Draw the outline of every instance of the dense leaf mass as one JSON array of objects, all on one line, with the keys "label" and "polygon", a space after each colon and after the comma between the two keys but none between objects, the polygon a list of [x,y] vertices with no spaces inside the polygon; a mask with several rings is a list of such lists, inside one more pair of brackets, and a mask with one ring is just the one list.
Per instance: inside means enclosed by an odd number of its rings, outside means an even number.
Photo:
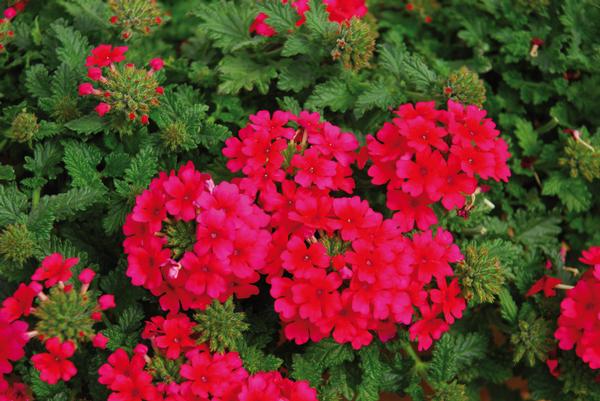
[{"label": "dense leaf mass", "polygon": [[596,0],[189,0],[0,0],[0,401],[377,401],[391,395],[416,401],[519,400],[600,401],[600,113],[600,2]]}]

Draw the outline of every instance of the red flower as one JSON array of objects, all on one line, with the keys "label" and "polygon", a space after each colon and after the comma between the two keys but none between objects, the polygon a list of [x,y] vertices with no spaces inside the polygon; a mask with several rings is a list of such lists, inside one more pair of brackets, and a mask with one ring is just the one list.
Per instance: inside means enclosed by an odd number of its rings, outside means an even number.
[{"label": "red flower", "polygon": [[334,157],[342,166],[349,166],[354,160],[356,156],[353,152],[358,148],[358,142],[353,134],[349,133],[342,133],[339,127],[333,125],[327,122],[324,122],[322,131],[318,134],[312,135],[308,138],[308,142],[316,148],[323,155],[327,157]]},{"label": "red flower", "polygon": [[340,276],[336,273],[331,273],[327,274],[320,270],[319,273],[308,279],[302,281],[298,280],[292,285],[291,290],[292,300],[298,307],[298,314],[301,318],[309,320],[314,323],[323,318],[331,318],[338,312],[341,306],[338,292],[336,291],[342,283]]},{"label": "red flower", "polygon": [[234,223],[228,219],[225,212],[221,210],[210,209],[200,215],[198,219],[197,236],[198,241],[194,249],[200,255],[205,254],[211,250],[219,259],[226,259],[233,251],[233,241],[235,230]]},{"label": "red flower", "polygon": [[545,297],[551,297],[556,296],[556,292],[555,287],[563,281],[558,278],[551,277],[549,276],[545,275],[533,285],[526,294],[527,297],[532,296],[542,291],[543,291]]},{"label": "red flower", "polygon": [[165,206],[168,213],[185,221],[192,221],[196,216],[196,210],[195,203],[199,198],[205,189],[205,183],[211,176],[201,173],[195,170],[194,165],[189,162],[180,168],[177,176],[171,176],[164,182],[163,186],[165,191],[168,196]]},{"label": "red flower", "polygon": [[143,354],[139,353],[135,353],[130,359],[126,351],[121,348],[119,348],[108,357],[108,363],[102,365],[98,371],[99,375],[98,382],[112,389],[116,381],[123,377],[132,376],[136,376],[149,377],[148,382],[151,382],[151,378],[149,374],[144,371],[145,362]]},{"label": "red flower", "polygon": [[106,114],[111,110],[111,106],[109,104],[102,102],[101,102],[96,106],[95,110],[100,117],[102,117]]},{"label": "red flower", "polygon": [[142,223],[149,223],[149,231],[153,233],[161,229],[163,220],[166,220],[167,212],[165,205],[165,196],[158,191],[152,190],[145,190],[142,194],[137,197],[135,206],[133,210],[132,219],[137,222]]},{"label": "red flower", "polygon": [[582,256],[579,260],[583,263],[590,265],[594,267],[594,274],[597,279],[600,280],[600,246],[594,246],[582,252]]},{"label": "red flower", "polygon": [[438,222],[437,218],[433,210],[430,206],[433,203],[426,194],[422,195],[418,197],[414,197],[400,190],[389,190],[386,205],[391,210],[398,211],[393,218],[399,224],[402,231],[407,232],[412,230],[416,224],[420,230],[425,230]]},{"label": "red flower", "polygon": [[465,107],[459,103],[449,100],[448,104],[449,118],[448,129],[453,138],[453,142],[461,146],[474,146],[487,151],[492,150],[496,145],[495,138],[499,135],[499,131],[495,129],[496,125],[491,119],[485,117],[487,112],[471,105]]},{"label": "red flower", "polygon": [[25,354],[24,349],[25,345],[29,340],[27,333],[27,323],[18,320],[11,323],[1,311],[0,314],[0,336],[4,340],[0,342],[0,379],[5,374],[12,372],[12,366],[11,362],[19,361]]},{"label": "red flower", "polygon": [[470,145],[464,146],[452,146],[450,152],[459,160],[461,168],[470,178],[478,174],[481,178],[485,179],[489,178],[495,174],[495,163],[493,155],[482,151]]},{"label": "red flower", "polygon": [[[175,359],[179,358],[180,354],[193,348],[196,344],[195,340],[191,338],[195,324],[185,315],[181,314],[167,317],[166,319],[161,317],[152,317],[151,322],[147,322],[142,338],[150,338],[157,347],[161,349],[166,349],[166,356],[170,359]],[[148,328],[154,328],[151,330]]]},{"label": "red flower", "polygon": [[190,352],[186,355],[188,362],[181,366],[180,374],[184,378],[190,380],[184,384],[185,388],[189,386],[192,392],[197,396],[207,398],[211,395],[214,397],[219,397],[223,395],[231,384],[245,379],[248,375],[247,371],[242,367],[242,362],[238,354],[233,352],[222,354],[215,354],[211,355],[209,352],[196,349]]},{"label": "red flower", "polygon": [[129,49],[125,46],[118,46],[114,48],[110,45],[101,44],[91,51],[92,56],[86,58],[86,66],[90,67],[92,66],[105,67],[111,65],[109,64],[117,63],[125,59],[124,53]]},{"label": "red flower", "polygon": [[38,282],[33,282],[28,285],[21,283],[18,288],[12,296],[3,300],[2,307],[0,310],[0,314],[3,314],[10,322],[18,319],[22,316],[29,316],[32,309],[33,300],[42,289],[42,287]]},{"label": "red flower", "polygon": [[559,342],[559,348],[563,350],[569,350],[575,347],[576,354],[593,369],[600,369],[600,302],[598,296],[600,292],[600,281],[590,274],[586,274],[579,281],[574,288],[568,291],[561,304],[561,314],[558,320],[558,328],[555,333],[555,337]]},{"label": "red flower", "polygon": [[108,345],[109,339],[101,333],[97,333],[92,339],[92,345],[97,348],[103,349],[107,349],[106,348],[107,343]]},{"label": "red flower", "polygon": [[161,70],[164,66],[164,61],[160,58],[152,58],[154,59],[150,60],[149,64],[152,70],[157,71]]},{"label": "red flower", "polygon": [[426,350],[430,348],[434,340],[439,339],[443,333],[449,329],[448,325],[444,320],[437,318],[437,313],[430,306],[424,305],[418,308],[420,309],[422,315],[422,319],[416,322],[410,327],[409,332],[410,339],[414,341],[416,339],[418,342],[418,350],[421,351]]},{"label": "red flower", "polygon": [[396,173],[399,178],[406,179],[402,184],[402,190],[414,196],[418,196],[426,192],[432,200],[438,200],[441,196],[439,189],[443,184],[443,180],[440,173],[446,169],[446,164],[439,151],[424,151],[416,154],[416,161],[404,160],[399,160],[396,164]]},{"label": "red flower", "polygon": [[443,176],[444,178],[443,183],[439,190],[442,197],[441,201],[443,206],[448,210],[451,210],[455,208],[460,209],[465,205],[465,195],[470,195],[475,192],[477,185],[477,181],[473,178],[461,172],[461,168],[460,161],[451,154],[448,159],[447,167],[444,172]]},{"label": "red flower", "polygon": [[265,109],[249,117],[251,123],[250,126],[257,131],[265,130],[271,139],[282,138],[291,139],[295,133],[293,129],[285,126],[291,120],[292,114],[288,112],[280,111],[275,111],[272,116]]},{"label": "red flower", "polygon": [[317,269],[323,269],[329,267],[330,259],[324,246],[318,242],[310,244],[308,248],[303,240],[297,236],[293,236],[287,244],[287,249],[281,255],[282,263],[284,268],[295,275],[295,277],[304,278],[310,277]]},{"label": "red flower", "polygon": [[79,258],[71,258],[63,259],[62,255],[58,253],[54,253],[44,258],[41,265],[34,273],[31,280],[41,281],[45,281],[45,287],[48,288],[60,281],[66,282],[70,279],[72,274],[71,269],[74,266],[79,262]]},{"label": "red flower", "polygon": [[81,83],[78,88],[78,92],[80,96],[85,96],[93,94],[95,89],[92,84],[88,83]]},{"label": "red flower", "polygon": [[445,319],[448,324],[453,324],[456,318],[462,318],[462,313],[466,307],[466,302],[464,298],[460,296],[461,290],[458,283],[458,279],[454,278],[449,285],[443,280],[438,281],[439,289],[433,289],[430,293],[431,300],[434,304],[440,306],[444,315]]},{"label": "red flower", "polygon": [[132,248],[128,250],[128,266],[126,275],[132,279],[133,285],[140,286],[144,286],[149,289],[152,289],[159,286],[162,281],[162,275],[160,271],[160,267],[169,260],[170,254],[170,249],[163,249],[163,241],[156,237],[151,237],[141,246]]},{"label": "red flower", "polygon": [[228,273],[227,266],[223,263],[215,258],[211,258],[210,255],[199,256],[193,252],[186,252],[181,262],[182,266],[190,273],[190,275],[185,285],[186,289],[197,295],[207,295],[212,298],[218,298],[224,294],[228,288],[228,282],[226,279]]},{"label": "red flower", "polygon": [[114,295],[109,294],[105,294],[101,296],[100,296],[98,300],[98,304],[101,310],[106,310],[117,307],[116,306],[114,298]]},{"label": "red flower", "polygon": [[338,220],[333,225],[335,228],[340,230],[342,239],[346,241],[351,241],[357,239],[362,231],[370,229],[379,225],[383,217],[371,209],[367,201],[361,201],[360,197],[356,196],[351,198],[339,198],[333,200],[333,211]]},{"label": "red flower", "polygon": [[399,132],[406,138],[407,144],[417,152],[427,151],[434,147],[441,151],[448,151],[448,145],[443,138],[449,134],[444,128],[437,126],[435,120],[428,120],[418,115],[417,117],[407,120],[398,119],[396,124],[399,128]]},{"label": "red flower", "polygon": [[364,16],[368,11],[364,0],[322,0],[327,6],[327,10],[330,14],[329,19],[336,22],[342,22],[350,19],[354,17],[360,18]]},{"label": "red flower", "polygon": [[303,155],[296,154],[292,159],[292,166],[298,169],[294,178],[297,183],[304,187],[308,187],[314,184],[320,189],[324,189],[331,188],[333,185],[332,177],[336,175],[336,166],[335,162],[326,159],[315,149],[310,148],[305,151]]},{"label": "red flower", "polygon": [[40,353],[32,356],[31,360],[34,366],[40,373],[41,380],[50,384],[56,384],[59,380],[68,381],[78,372],[74,365],[68,358],[72,357],[75,351],[75,344],[69,340],[61,343],[60,339],[54,337],[47,340],[45,346],[48,353]]}]

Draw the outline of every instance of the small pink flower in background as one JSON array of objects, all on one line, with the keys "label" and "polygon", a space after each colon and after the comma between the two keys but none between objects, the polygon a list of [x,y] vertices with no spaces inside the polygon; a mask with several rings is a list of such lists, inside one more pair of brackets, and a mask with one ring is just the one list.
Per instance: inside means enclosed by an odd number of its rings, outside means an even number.
[{"label": "small pink flower in background", "polygon": [[150,60],[149,64],[152,69],[152,70],[157,71],[161,70],[164,66],[164,61],[160,58],[152,58],[154,59]]},{"label": "small pink flower in background", "polygon": [[110,111],[111,107],[109,104],[102,102],[98,104],[95,109],[98,115],[101,117],[103,116]]}]

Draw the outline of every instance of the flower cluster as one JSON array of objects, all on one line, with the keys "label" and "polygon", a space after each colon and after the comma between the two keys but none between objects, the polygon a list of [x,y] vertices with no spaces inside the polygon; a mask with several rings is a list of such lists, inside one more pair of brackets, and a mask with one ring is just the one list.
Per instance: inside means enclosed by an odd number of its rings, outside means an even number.
[{"label": "flower cluster", "polygon": [[[239,138],[228,138],[223,153],[229,160],[226,166],[233,172],[242,172],[245,177],[240,180],[240,189],[253,196],[259,191],[266,195],[276,193],[276,184],[282,184],[288,176],[293,176],[295,183],[304,188],[316,187],[320,190],[352,192],[355,186],[350,165],[356,160],[356,151],[359,145],[353,134],[344,132],[338,127],[326,122],[321,122],[320,114],[303,111],[298,116],[288,112],[277,111],[271,116],[268,111],[261,111],[250,117],[250,123],[239,132]],[[297,129],[291,128],[292,123]]]},{"label": "flower cluster", "polygon": [[[309,387],[308,382],[295,382],[282,377],[279,372],[262,372],[251,376],[244,368],[240,356],[235,352],[217,353],[211,354],[205,344],[188,346],[189,350],[180,358],[169,358],[167,350],[167,358],[175,360],[174,374],[167,377],[162,369],[157,369],[157,360],[163,357],[160,353],[151,358],[146,347],[140,344],[136,347],[131,358],[124,349],[119,349],[109,356],[108,362],[99,368],[99,382],[109,388],[112,393],[107,399],[129,401],[137,400],[152,401],[204,400],[211,401],[251,401],[258,400],[317,401],[315,390]],[[168,342],[174,345],[176,341],[172,338]],[[157,335],[154,339],[165,338]]]},{"label": "flower cluster", "polygon": [[119,46],[115,47],[102,43],[91,51],[91,56],[87,57],[86,62],[88,69],[87,76],[91,82],[81,83],[78,90],[80,96],[94,96],[100,100],[95,109],[99,116],[104,116],[108,113],[119,114],[116,120],[117,125],[122,125],[122,121],[139,121],[145,125],[149,123],[148,115],[151,109],[159,105],[159,97],[164,93],[164,89],[160,86],[156,78],[155,73],[163,68],[164,64],[162,59],[154,58],[149,63],[150,70],[141,69],[130,63],[121,64],[125,60],[126,46]]},{"label": "flower cluster", "polygon": [[29,388],[23,383],[19,382],[14,382],[9,384],[8,382],[2,382],[0,379],[0,401],[33,401]]},{"label": "flower cluster", "polygon": [[8,20],[12,20],[15,16],[24,11],[25,8],[29,0],[10,0],[8,3],[9,7],[4,10],[3,13],[3,17],[7,19]]},{"label": "flower cluster", "polygon": [[573,288],[569,290],[561,303],[561,313],[558,320],[558,328],[554,335],[559,342],[558,347],[563,350],[570,350],[574,348],[577,355],[593,369],[600,369],[600,299],[598,295],[600,291],[600,279],[596,274],[600,265],[600,247],[594,247],[584,252],[580,260],[584,263],[594,266],[595,271],[589,270],[585,273]]},{"label": "flower cluster", "polygon": [[118,27],[121,31],[121,37],[125,40],[130,39],[135,32],[145,34],[149,34],[153,27],[161,25],[163,21],[162,16],[162,12],[159,7],[156,0],[109,0],[108,3],[112,13],[109,22]]},{"label": "flower cluster", "polygon": [[174,312],[183,309],[204,309],[214,299],[224,301],[234,294],[240,298],[246,298],[259,292],[253,284],[259,279],[258,269],[262,268],[266,261],[271,235],[265,228],[269,222],[269,217],[254,204],[252,199],[240,191],[237,185],[225,182],[215,186],[209,176],[198,172],[191,162],[180,168],[178,172],[164,173],[152,181],[149,188],[137,197],[133,212],[127,217],[124,232],[127,237],[123,245],[128,256],[127,274],[135,286],[143,286],[160,298],[161,308]]},{"label": "flower cluster", "polygon": [[426,349],[447,330],[456,318],[460,318],[466,306],[456,279],[452,279],[453,271],[450,264],[461,260],[462,256],[449,233],[442,230],[417,233],[410,239],[404,235],[396,221],[384,218],[358,197],[346,198],[334,198],[316,189],[295,188],[295,193],[288,211],[289,227],[279,229],[291,232],[280,258],[283,274],[271,278],[271,294],[276,299],[275,308],[284,324],[284,332],[287,338],[301,344],[309,340],[318,341],[331,335],[338,343],[351,343],[355,350],[371,343],[374,331],[383,342],[395,336],[397,324],[410,325],[410,338],[418,341],[420,349]]},{"label": "flower cluster", "polygon": [[485,117],[487,112],[474,106],[464,106],[449,99],[448,110],[437,110],[433,101],[402,105],[396,111],[397,116],[392,123],[385,123],[376,135],[367,137],[367,152],[372,164],[367,172],[375,185],[387,184],[388,196],[387,204],[390,209],[399,211],[394,217],[406,232],[416,226],[423,231],[438,221],[430,205],[439,201],[448,210],[464,208],[466,202],[465,196],[474,194],[478,185],[477,178],[507,181],[510,173],[506,162],[510,155],[505,141],[498,137],[499,133],[491,119]]},{"label": "flower cluster", "polygon": [[[8,386],[2,376],[12,371],[11,363],[25,357],[24,347],[30,339],[36,337],[43,342],[47,352],[35,354],[31,359],[34,368],[40,371],[40,379],[53,385],[60,380],[69,381],[78,371],[69,358],[73,356],[79,344],[89,341],[96,347],[105,348],[108,340],[104,335],[95,331],[93,326],[102,319],[102,312],[115,306],[113,295],[99,295],[94,291],[89,289],[95,275],[94,271],[88,268],[82,270],[78,276],[78,289],[71,283],[72,269],[80,261],[76,258],[66,258],[56,253],[45,258],[38,269],[34,273],[29,284],[21,283],[13,295],[4,300],[0,309],[0,333],[6,338],[0,345],[0,388]],[[27,319],[33,326],[33,330],[27,332],[29,325]]]},{"label": "flower cluster", "polygon": [[0,53],[4,51],[8,43],[11,42],[14,37],[14,29],[11,21],[18,13],[22,12],[27,4],[28,0],[21,0],[19,1],[13,1],[9,2],[10,7],[6,8],[3,12],[2,16],[0,16]]},{"label": "flower cluster", "polygon": [[409,325],[411,338],[418,340],[420,349],[426,349],[461,315],[466,304],[460,293],[457,280],[452,280],[453,271],[449,264],[461,261],[462,256],[449,233],[442,230],[417,233],[410,239],[404,235],[398,220],[386,220],[359,197],[333,199],[331,192],[341,190],[351,194],[354,187],[351,165],[356,161],[358,144],[353,135],[321,120],[317,113],[302,112],[298,115],[277,111],[271,116],[266,110],[250,117],[250,124],[239,131],[239,138],[228,138],[223,154],[230,159],[227,165],[233,172],[242,171],[244,177],[239,179],[240,187],[253,197],[258,193],[259,204],[271,215],[272,244],[268,264],[262,272],[268,274],[276,310],[283,321],[285,336],[301,344],[310,340],[317,341],[331,335],[339,343],[351,343],[356,349],[369,344],[376,332],[382,340],[394,337],[397,323]]},{"label": "flower cluster", "polygon": [[[323,0],[330,20],[339,23],[350,20],[354,17],[359,18],[363,17],[368,11],[364,0]],[[274,36],[277,32],[267,23],[268,17],[265,13],[260,13],[253,22],[250,27],[250,31],[259,35],[269,37]],[[295,25],[300,26],[304,24],[305,18],[304,14],[309,10],[309,0],[292,0],[291,5],[299,15],[299,19]],[[287,4],[289,0],[282,0],[282,3]]]}]

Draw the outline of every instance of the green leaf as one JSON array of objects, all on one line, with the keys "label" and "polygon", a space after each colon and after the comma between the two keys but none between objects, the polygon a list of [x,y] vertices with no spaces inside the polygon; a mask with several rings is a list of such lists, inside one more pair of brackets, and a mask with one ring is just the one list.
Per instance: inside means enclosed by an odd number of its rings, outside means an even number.
[{"label": "green leaf", "polygon": [[1,185],[0,188],[0,226],[4,226],[15,222],[23,216],[23,211],[28,207],[28,200],[26,195],[22,193],[14,186]]},{"label": "green leaf", "polygon": [[542,144],[537,133],[533,128],[532,124],[528,121],[519,118],[516,122],[516,128],[514,133],[517,138],[519,145],[523,151],[523,156],[530,156],[540,154]]},{"label": "green leaf", "polygon": [[62,168],[57,165],[62,161],[63,153],[61,148],[57,143],[49,142],[42,144],[36,144],[34,148],[34,154],[33,158],[26,156],[24,157],[25,162],[23,167],[32,173],[36,177],[48,177],[49,179],[53,179],[62,172]]},{"label": "green leaf", "polygon": [[512,296],[507,288],[503,288],[503,290],[498,294],[498,298],[500,303],[500,313],[502,317],[508,322],[512,324],[517,324],[518,308]]},{"label": "green leaf", "polygon": [[457,355],[454,351],[455,342],[453,337],[446,333],[436,344],[433,352],[433,356],[431,362],[428,367],[429,368],[430,376],[434,381],[441,382],[447,382],[454,379],[458,371]]},{"label": "green leaf", "polygon": [[68,65],[74,69],[78,68],[83,69],[82,60],[84,60],[88,53],[90,47],[87,38],[81,35],[82,34],[71,27],[64,25],[62,21],[51,24],[51,29],[61,44],[61,46],[56,49],[56,53],[60,61]]},{"label": "green leaf", "polygon": [[585,182],[580,178],[567,177],[558,172],[553,172],[543,183],[542,195],[553,195],[558,196],[561,201],[566,207],[569,212],[582,212],[587,210],[591,207],[592,201],[592,195]]},{"label": "green leaf", "polygon": [[261,3],[258,3],[257,7],[259,12],[266,14],[268,18],[266,22],[280,34],[284,34],[296,28],[296,23],[299,19],[297,11],[292,6],[292,2],[283,3],[279,0],[267,0]]},{"label": "green leaf", "polygon": [[309,9],[305,14],[306,19],[305,24],[314,37],[324,39],[328,37],[330,33],[337,30],[337,24],[329,20],[329,14],[326,9],[324,2],[315,0],[310,0],[309,5]]},{"label": "green leaf", "polygon": [[304,62],[291,61],[291,62],[285,64],[281,69],[279,73],[278,85],[278,89],[285,91],[299,92],[313,83],[316,78],[315,71],[318,71],[318,67]]},{"label": "green leaf", "polygon": [[41,98],[51,96],[50,82],[51,82],[47,68],[42,64],[35,64],[26,71],[26,75],[25,86],[30,94],[34,97]]},{"label": "green leaf", "polygon": [[55,195],[45,196],[41,198],[41,205],[48,208],[52,213],[57,221],[58,221],[74,217],[80,212],[86,210],[95,204],[103,200],[104,191],[93,187],[85,187],[81,188],[75,188],[63,193]]},{"label": "green leaf", "polygon": [[72,187],[93,187],[97,189],[105,189],[100,172],[97,167],[102,159],[102,152],[95,146],[84,143],[70,141],[64,143],[64,161],[68,172],[72,179]]},{"label": "green leaf", "polygon": [[390,107],[394,107],[404,102],[407,99],[401,94],[396,91],[394,85],[390,85],[389,81],[381,80],[372,84],[363,92],[359,95],[354,106],[354,114],[359,118],[363,116],[366,112],[375,108],[386,110]]},{"label": "green leaf", "polygon": [[277,69],[272,65],[267,65],[259,64],[253,61],[247,56],[227,56],[220,61],[218,68],[222,81],[219,87],[219,92],[226,94],[237,94],[243,89],[250,91],[255,89],[260,93],[265,95],[268,91],[271,80],[277,77]]},{"label": "green leaf", "polygon": [[69,129],[78,133],[88,135],[100,132],[105,128],[104,122],[99,116],[94,114],[90,114],[68,122],[63,125]]},{"label": "green leaf", "polygon": [[339,111],[342,112],[351,108],[356,101],[356,94],[349,86],[346,80],[339,78],[334,78],[322,84],[317,85],[305,104],[305,108],[312,110],[322,110],[328,107],[335,112]]},{"label": "green leaf", "polygon": [[247,46],[261,41],[263,38],[252,38],[250,31],[250,26],[254,20],[258,13],[254,2],[244,1],[240,4],[229,1],[220,0],[210,4],[200,6],[194,13],[194,14],[202,19],[201,28],[205,30],[213,41],[215,46],[222,49],[227,52],[235,51]]},{"label": "green leaf", "polygon": [[13,181],[16,177],[14,169],[13,166],[0,164],[0,181]]}]

